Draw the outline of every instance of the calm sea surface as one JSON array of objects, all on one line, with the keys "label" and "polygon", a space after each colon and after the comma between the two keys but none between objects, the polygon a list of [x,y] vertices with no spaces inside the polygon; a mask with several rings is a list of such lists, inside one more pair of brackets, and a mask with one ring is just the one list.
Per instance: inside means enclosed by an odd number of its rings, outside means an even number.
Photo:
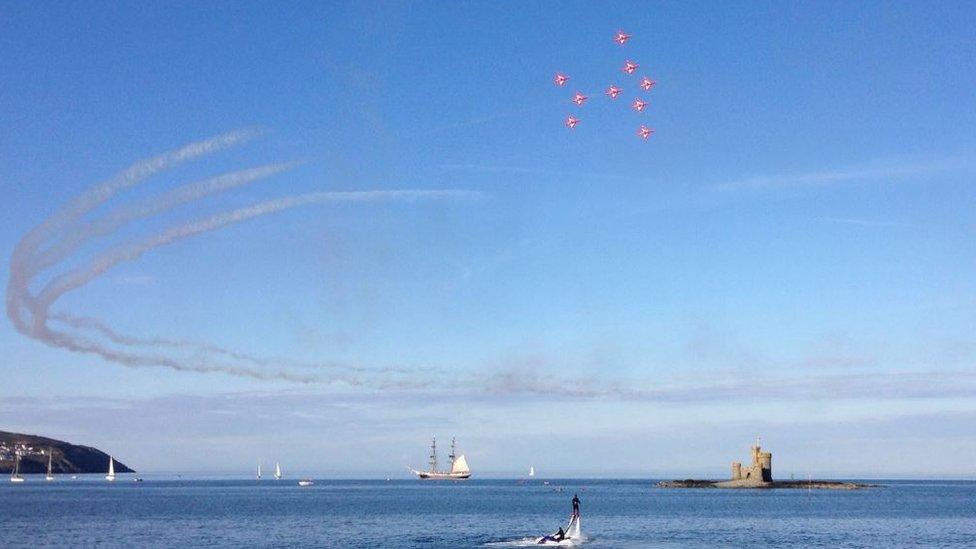
[{"label": "calm sea surface", "polygon": [[122,477],[114,485],[92,479],[61,478],[52,484],[31,476],[23,485],[0,484],[0,547],[75,546],[382,547],[499,547],[524,545],[527,538],[553,531],[567,520],[574,491],[582,500],[582,531],[590,537],[582,547],[976,547],[976,482],[881,482],[881,488],[857,491],[658,489],[652,481],[572,480],[520,484],[515,481],[473,480],[461,483],[408,481],[319,481],[309,488],[299,488],[294,480],[171,480],[148,478],[141,484]]}]

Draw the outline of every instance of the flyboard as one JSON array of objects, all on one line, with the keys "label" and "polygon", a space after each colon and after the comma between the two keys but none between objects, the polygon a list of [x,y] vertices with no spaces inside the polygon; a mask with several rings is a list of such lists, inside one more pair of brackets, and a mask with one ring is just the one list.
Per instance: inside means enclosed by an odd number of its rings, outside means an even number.
[{"label": "flyboard", "polygon": [[535,540],[535,545],[544,546],[573,546],[581,543],[586,540],[581,531],[581,520],[579,514],[572,515],[569,523],[563,530],[563,536],[559,538],[558,533],[540,537]]}]

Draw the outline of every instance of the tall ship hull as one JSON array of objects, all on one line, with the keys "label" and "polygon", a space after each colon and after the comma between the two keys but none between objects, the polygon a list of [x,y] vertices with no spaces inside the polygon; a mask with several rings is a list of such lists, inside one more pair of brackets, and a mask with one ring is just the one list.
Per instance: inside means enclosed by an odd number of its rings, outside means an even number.
[{"label": "tall ship hull", "polygon": [[470,472],[459,473],[443,472],[414,471],[420,479],[431,480],[457,480],[466,479],[472,476]]},{"label": "tall ship hull", "polygon": [[419,471],[411,468],[410,471],[423,480],[463,480],[471,477],[471,472],[468,466],[464,455],[457,455],[455,440],[452,439],[451,453],[449,457],[451,461],[451,467],[450,471],[439,471],[437,465],[436,436],[431,444],[430,469],[426,471]]}]

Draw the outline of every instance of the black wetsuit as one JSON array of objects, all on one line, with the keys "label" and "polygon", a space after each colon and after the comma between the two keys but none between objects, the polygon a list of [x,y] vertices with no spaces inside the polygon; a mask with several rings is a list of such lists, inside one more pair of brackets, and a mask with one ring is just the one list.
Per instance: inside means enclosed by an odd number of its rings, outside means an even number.
[{"label": "black wetsuit", "polygon": [[573,510],[573,514],[577,516],[579,515],[580,509],[580,500],[577,495],[574,494],[574,497],[572,501]]}]

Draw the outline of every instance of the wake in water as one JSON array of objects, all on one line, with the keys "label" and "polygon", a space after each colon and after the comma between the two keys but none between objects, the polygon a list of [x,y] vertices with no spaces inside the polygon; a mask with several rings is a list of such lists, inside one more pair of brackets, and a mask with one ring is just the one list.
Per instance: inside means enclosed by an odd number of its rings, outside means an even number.
[{"label": "wake in water", "polygon": [[570,518],[569,524],[564,528],[560,527],[556,533],[534,538],[522,538],[515,540],[487,543],[487,546],[501,547],[560,546],[566,547],[579,545],[586,541],[587,537],[582,533],[581,526],[581,518],[579,510],[579,501],[578,496],[574,496],[573,503],[573,512]]}]

